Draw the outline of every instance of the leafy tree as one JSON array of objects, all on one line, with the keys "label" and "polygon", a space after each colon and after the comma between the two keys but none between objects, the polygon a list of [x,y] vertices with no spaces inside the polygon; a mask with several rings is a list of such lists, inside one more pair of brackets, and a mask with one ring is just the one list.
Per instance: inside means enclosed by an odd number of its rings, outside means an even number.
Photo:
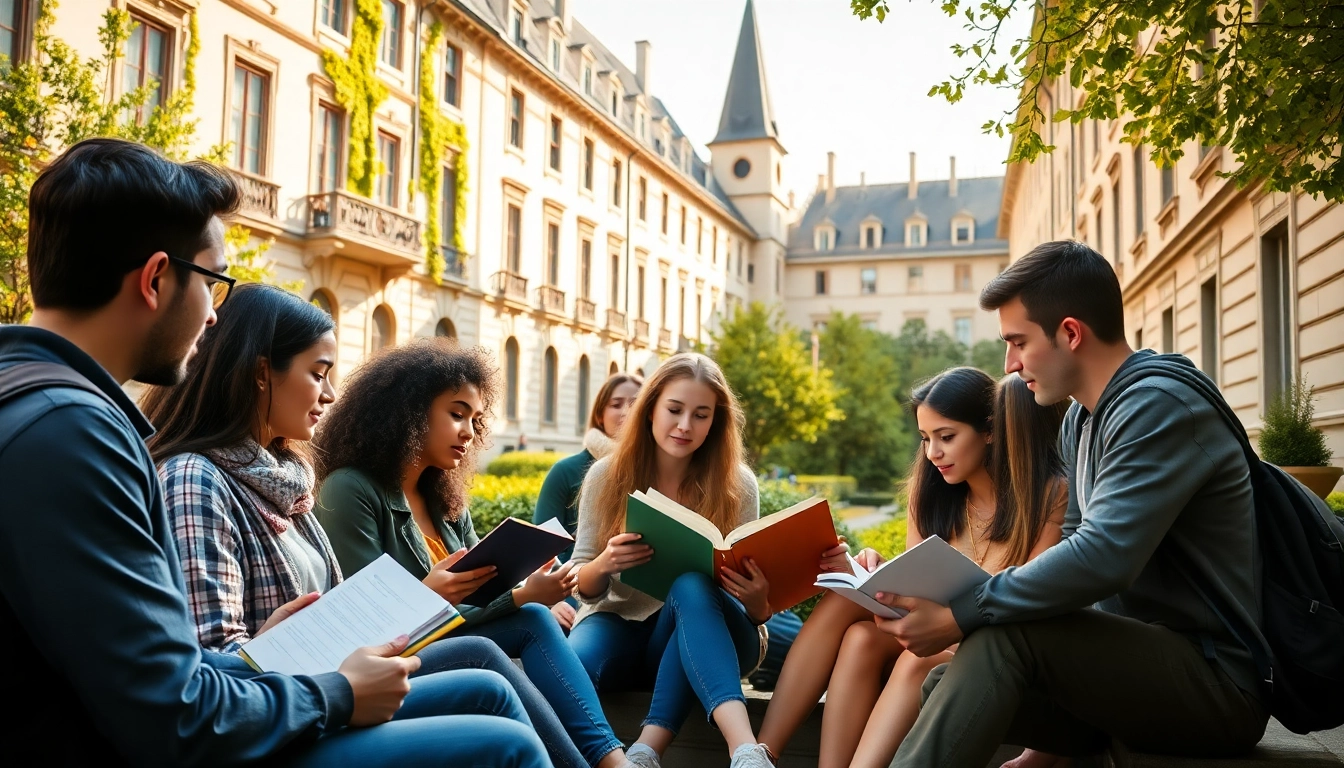
[{"label": "leafy tree", "polygon": [[[952,52],[972,63],[960,74],[934,86],[929,93],[956,103],[970,84],[1010,88],[1021,95],[1017,108],[984,123],[984,130],[1014,136],[1009,162],[1030,161],[1050,150],[1038,132],[1044,120],[1122,119],[1126,142],[1148,144],[1163,165],[1176,161],[1190,142],[1226,146],[1239,164],[1228,174],[1241,186],[1261,180],[1279,191],[1295,188],[1344,202],[1344,28],[1344,0],[1159,0],[1145,4],[1115,0],[1068,0],[1046,3],[1012,0],[938,0],[948,16],[965,16],[970,44],[954,44]],[[1044,115],[1039,98],[1042,85],[1063,77],[1084,97],[1080,106]],[[1003,23],[1014,10],[1035,14],[1027,37],[1004,40]],[[893,12],[889,0],[851,0],[851,10],[860,17],[883,20]]]},{"label": "leafy tree", "polygon": [[713,334],[710,352],[723,369],[728,381],[740,399],[746,418],[744,439],[753,467],[768,449],[793,441],[813,442],[827,423],[844,418],[844,413],[835,406],[836,394],[829,371],[812,369],[810,355],[795,329],[783,322],[779,315],[757,301],[746,308],[740,309]]},{"label": "leafy tree", "polygon": [[992,376],[998,378],[1004,375],[1005,355],[1005,342],[998,340],[982,340],[974,345],[970,351],[970,364]]},{"label": "leafy tree", "polygon": [[274,238],[262,240],[253,245],[250,230],[242,225],[232,225],[226,231],[224,237],[228,267],[228,274],[242,283],[263,283],[274,284],[292,293],[298,294],[303,290],[303,280],[277,282],[274,262],[265,259],[265,255],[274,243]]}]

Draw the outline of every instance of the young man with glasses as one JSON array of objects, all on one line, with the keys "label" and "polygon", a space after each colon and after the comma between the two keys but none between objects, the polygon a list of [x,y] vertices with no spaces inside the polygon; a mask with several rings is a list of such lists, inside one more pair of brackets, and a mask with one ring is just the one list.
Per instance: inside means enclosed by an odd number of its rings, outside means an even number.
[{"label": "young man with glasses", "polygon": [[[23,764],[190,765],[233,764],[270,758],[286,765],[435,766],[465,762],[526,767],[547,765],[544,751],[508,684],[472,702],[473,712],[512,718],[516,738],[489,745],[482,761],[442,737],[442,711],[465,711],[433,674],[408,682],[420,660],[398,658],[405,638],[355,652],[336,671],[311,677],[256,673],[237,657],[200,650],[159,481],[143,440],[154,430],[119,386],[128,380],[171,386],[181,379],[198,340],[229,294],[221,218],[236,209],[240,195],[230,176],[206,163],[176,164],[135,143],[96,138],[74,146],[45,170],[31,189],[28,264],[35,308],[30,326],[0,327],[0,654],[5,658],[0,685],[19,696],[19,706],[0,721],[0,742]],[[296,611],[290,603],[274,619]]]}]

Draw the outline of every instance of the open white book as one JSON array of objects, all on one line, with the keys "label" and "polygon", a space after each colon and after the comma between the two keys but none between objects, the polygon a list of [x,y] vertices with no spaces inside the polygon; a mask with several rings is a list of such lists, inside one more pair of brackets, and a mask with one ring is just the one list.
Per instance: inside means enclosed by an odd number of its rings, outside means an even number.
[{"label": "open white book", "polygon": [[412,640],[401,656],[410,656],[462,623],[463,619],[455,607],[408,572],[389,555],[384,554],[302,610],[246,643],[241,652],[243,659],[260,671],[297,675],[312,675],[336,671],[344,660],[359,647],[383,644],[405,633]]},{"label": "open white book", "polygon": [[884,618],[899,618],[905,615],[905,611],[888,607],[877,601],[874,597],[878,592],[925,599],[946,605],[953,599],[989,579],[990,575],[962,553],[937,536],[931,536],[870,573],[851,557],[849,561],[854,573],[828,573],[818,575],[814,584],[840,594]]}]

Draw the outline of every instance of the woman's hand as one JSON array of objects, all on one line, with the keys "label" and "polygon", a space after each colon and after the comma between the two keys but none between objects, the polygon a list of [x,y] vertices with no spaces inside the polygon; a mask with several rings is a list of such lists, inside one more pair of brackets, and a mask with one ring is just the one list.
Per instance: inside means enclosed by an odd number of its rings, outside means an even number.
[{"label": "woman's hand", "polygon": [[321,594],[317,592],[311,592],[284,604],[278,608],[270,615],[262,626],[252,635],[255,638],[317,600]]},{"label": "woman's hand", "polygon": [[840,537],[839,542],[836,546],[825,551],[821,555],[819,566],[819,573],[850,572],[851,568],[847,559],[848,548],[844,538]]},{"label": "woman's hand", "polygon": [[590,567],[595,565],[601,574],[608,577],[648,562],[654,554],[650,545],[638,543],[641,535],[637,533],[623,533],[612,537],[608,542],[606,548],[591,562]]},{"label": "woman's hand", "polygon": [[862,567],[871,572],[881,565],[884,561],[882,556],[877,552],[870,548],[866,548],[859,553],[855,559]]},{"label": "woman's hand", "polygon": [[464,557],[468,550],[463,548],[433,566],[423,582],[450,603],[456,604],[486,584],[496,573],[496,566],[487,566],[469,571],[455,573],[447,570]]},{"label": "woman's hand", "polygon": [[553,616],[561,627],[568,632],[572,630],[574,621],[576,617],[576,609],[568,603],[562,600],[551,606],[550,611]]},{"label": "woman's hand", "polygon": [[764,624],[773,613],[768,601],[769,584],[764,574],[750,558],[744,561],[747,571],[746,576],[725,566],[721,568],[725,590],[742,603],[748,615],[756,625]]},{"label": "woman's hand", "polygon": [[514,603],[519,606],[529,603],[537,603],[549,607],[560,602],[570,595],[574,587],[577,574],[572,574],[573,563],[569,562],[552,571],[557,559],[552,558],[528,577],[523,584],[513,590]]}]

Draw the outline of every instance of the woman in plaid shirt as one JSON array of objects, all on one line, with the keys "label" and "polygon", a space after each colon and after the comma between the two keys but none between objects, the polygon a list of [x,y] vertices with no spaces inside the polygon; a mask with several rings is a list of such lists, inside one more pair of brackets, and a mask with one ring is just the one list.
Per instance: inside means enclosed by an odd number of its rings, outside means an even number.
[{"label": "woman in plaid shirt", "polygon": [[[140,404],[158,432],[147,442],[159,469],[200,644],[206,649],[236,653],[249,639],[307,604],[341,581],[342,573],[324,530],[313,513],[314,473],[306,444],[336,394],[328,378],[336,353],[334,325],[327,313],[280,289],[262,285],[239,286],[213,326],[205,332],[183,382],[175,387],[150,388]],[[586,766],[547,702],[496,645],[480,638],[450,638],[434,643],[419,654],[423,663],[415,676],[447,671],[467,698],[495,681],[517,696],[555,766]],[[450,714],[475,714],[475,701]],[[488,740],[487,731],[463,735]]]}]

